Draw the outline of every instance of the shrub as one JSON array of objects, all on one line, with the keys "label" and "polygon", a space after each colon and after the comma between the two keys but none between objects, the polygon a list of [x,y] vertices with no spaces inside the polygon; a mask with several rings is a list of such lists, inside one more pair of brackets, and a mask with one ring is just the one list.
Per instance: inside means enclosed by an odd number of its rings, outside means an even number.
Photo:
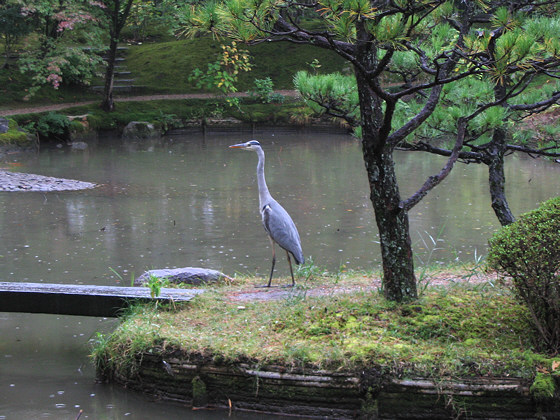
[{"label": "shrub", "polygon": [[273,82],[269,76],[264,79],[254,79],[254,88],[248,92],[250,96],[255,98],[263,103],[270,103],[272,100],[271,96],[274,92],[273,90],[274,86]]},{"label": "shrub", "polygon": [[67,140],[70,126],[71,123],[69,119],[66,115],[59,114],[52,112],[42,116],[37,123],[37,131],[42,137],[47,138],[54,138],[60,140]]},{"label": "shrub", "polygon": [[513,290],[517,298],[527,306],[537,333],[540,338],[539,343],[545,350],[555,353],[560,352],[560,197],[556,197],[545,202],[537,209],[523,215],[514,223],[501,229],[490,241],[490,249],[488,261],[490,267],[496,269],[499,274],[507,276],[511,278]]}]

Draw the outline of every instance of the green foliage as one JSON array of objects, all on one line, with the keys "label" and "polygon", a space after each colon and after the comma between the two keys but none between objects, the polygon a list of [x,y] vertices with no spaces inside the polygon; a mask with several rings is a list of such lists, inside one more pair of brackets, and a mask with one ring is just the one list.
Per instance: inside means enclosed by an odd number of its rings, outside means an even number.
[{"label": "green foliage", "polygon": [[[234,107],[228,107],[224,99],[217,99],[210,101],[199,99],[173,100],[162,100],[118,103],[114,112],[103,112],[96,103],[89,105],[67,108],[64,112],[68,115],[88,115],[87,119],[89,126],[92,130],[121,130],[131,121],[147,121],[164,129],[181,127],[188,122],[197,121],[214,116],[218,106],[223,117],[233,117],[248,123],[293,124],[293,117],[301,107],[301,102],[289,102],[280,107],[273,104],[265,104],[255,103],[247,98],[241,98],[242,112]],[[29,126],[29,132],[37,132],[37,124],[40,119],[51,119],[44,114],[22,114],[12,117],[21,127]]]},{"label": "green foliage", "polygon": [[490,241],[490,249],[488,260],[489,266],[497,270],[500,274],[511,278],[514,292],[518,299],[526,305],[531,315],[532,322],[539,337],[539,343],[547,350],[553,353],[560,352],[560,197],[548,200],[537,209],[523,215],[514,223],[501,229]]},{"label": "green foliage", "polygon": [[[239,50],[235,42],[230,45],[221,45],[222,50],[220,58],[213,63],[209,63],[206,73],[197,68],[193,70],[189,77],[189,81],[195,84],[198,89],[204,89],[208,91],[216,90],[224,95],[237,92],[238,90],[236,86],[240,72],[247,72],[251,70],[251,66],[250,57],[247,50]],[[228,99],[229,104],[239,104],[237,103],[229,102],[235,99]]]},{"label": "green foliage", "polygon": [[22,56],[18,62],[19,68],[21,72],[31,75],[32,81],[32,86],[28,92],[27,98],[34,95],[43,85],[51,85],[56,91],[62,84],[86,86],[90,85],[92,80],[96,76],[103,62],[102,57],[90,50],[77,47],[69,47],[51,39],[45,39],[42,48],[37,50],[29,50]]},{"label": "green foliage", "polygon": [[159,111],[159,115],[155,119],[156,124],[165,132],[173,128],[176,128],[180,126],[178,119],[176,114],[167,114],[160,110]]},{"label": "green foliage", "polygon": [[354,76],[348,76],[337,73],[322,75],[314,75],[310,74],[306,71],[299,71],[294,78],[294,85],[309,107],[315,112],[319,114],[323,113],[327,108],[330,112],[352,118],[357,121],[359,120],[358,92]]},{"label": "green foliage", "polygon": [[[220,44],[208,36],[194,39],[131,46],[126,61],[128,69],[134,73],[137,83],[147,87],[149,92],[195,92],[196,88],[187,78],[197,66],[203,73],[209,64],[216,61],[216,56],[220,54]],[[258,45],[247,47],[252,59],[253,66],[250,72],[240,72],[237,87],[240,91],[246,91],[252,88],[255,79],[264,79],[269,76],[277,89],[293,89],[292,81],[294,74],[299,70],[303,70],[310,61],[315,57],[321,60],[324,71],[340,71],[343,66],[342,60],[330,51],[322,51],[314,52],[313,47],[281,43]],[[282,56],[282,60],[277,59]]]},{"label": "green foliage", "polygon": [[9,57],[13,50],[18,39],[29,33],[32,28],[30,22],[26,20],[21,11],[21,6],[13,4],[7,4],[3,3],[0,6],[0,40],[2,40],[4,44],[4,53],[6,56],[6,64],[8,61]]},{"label": "green foliage", "polygon": [[274,84],[270,77],[266,77],[265,79],[254,79],[254,85],[253,89],[249,91],[249,95],[257,99],[263,103],[270,103],[272,100],[271,95],[272,97]]},{"label": "green foliage", "polygon": [[150,290],[151,297],[154,298],[159,297],[162,288],[168,287],[170,283],[167,278],[161,278],[154,275],[150,273],[148,277],[147,286]]},{"label": "green foliage", "polygon": [[48,114],[42,116],[37,123],[36,129],[38,133],[42,136],[47,138],[52,137],[59,139],[65,139],[68,133],[71,123],[67,116],[53,112],[49,112]]},{"label": "green foliage", "polygon": [[[31,76],[32,85],[28,92],[27,97],[33,96],[41,86],[50,85],[56,90],[63,84],[84,86],[89,84],[103,62],[102,57],[93,50],[101,47],[101,32],[100,25],[104,22],[99,16],[104,7],[97,2],[81,2],[77,1],[49,2],[42,0],[28,0],[21,12],[34,25],[35,33],[25,38],[25,49],[18,62],[21,71]],[[87,48],[81,48],[85,43]]]}]

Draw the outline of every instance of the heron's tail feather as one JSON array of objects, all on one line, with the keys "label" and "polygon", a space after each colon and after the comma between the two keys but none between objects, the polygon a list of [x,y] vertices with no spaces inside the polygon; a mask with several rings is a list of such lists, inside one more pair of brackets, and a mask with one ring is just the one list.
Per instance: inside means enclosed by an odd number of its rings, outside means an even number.
[{"label": "heron's tail feather", "polygon": [[297,253],[297,255],[292,253],[292,255],[294,258],[296,264],[300,265],[305,263],[305,259],[302,252],[301,251]]}]

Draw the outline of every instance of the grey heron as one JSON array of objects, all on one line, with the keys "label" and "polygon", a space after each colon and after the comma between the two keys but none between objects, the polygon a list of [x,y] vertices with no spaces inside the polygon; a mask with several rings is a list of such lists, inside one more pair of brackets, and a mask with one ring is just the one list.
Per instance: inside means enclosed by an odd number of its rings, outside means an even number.
[{"label": "grey heron", "polygon": [[268,234],[272,248],[272,265],[269,280],[266,287],[270,287],[276,260],[275,243],[285,250],[289,264],[293,287],[295,284],[290,254],[294,257],[296,264],[303,264],[305,261],[301,245],[300,237],[294,222],[288,213],[270,194],[266,183],[264,174],[265,154],[259,142],[254,139],[245,143],[237,144],[228,147],[235,148],[256,152],[258,157],[257,172],[257,176],[259,196],[259,206],[264,228]]}]

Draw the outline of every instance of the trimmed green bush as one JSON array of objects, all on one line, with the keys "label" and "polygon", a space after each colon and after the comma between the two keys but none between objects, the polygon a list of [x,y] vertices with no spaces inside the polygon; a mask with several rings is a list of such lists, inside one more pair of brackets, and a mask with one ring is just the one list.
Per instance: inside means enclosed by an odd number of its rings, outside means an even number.
[{"label": "trimmed green bush", "polygon": [[537,344],[545,350],[554,353],[560,352],[560,197],[556,197],[545,202],[537,209],[523,215],[514,223],[501,229],[490,241],[490,250],[487,263],[500,274],[511,278],[513,291],[518,299],[527,306],[538,337]]}]

